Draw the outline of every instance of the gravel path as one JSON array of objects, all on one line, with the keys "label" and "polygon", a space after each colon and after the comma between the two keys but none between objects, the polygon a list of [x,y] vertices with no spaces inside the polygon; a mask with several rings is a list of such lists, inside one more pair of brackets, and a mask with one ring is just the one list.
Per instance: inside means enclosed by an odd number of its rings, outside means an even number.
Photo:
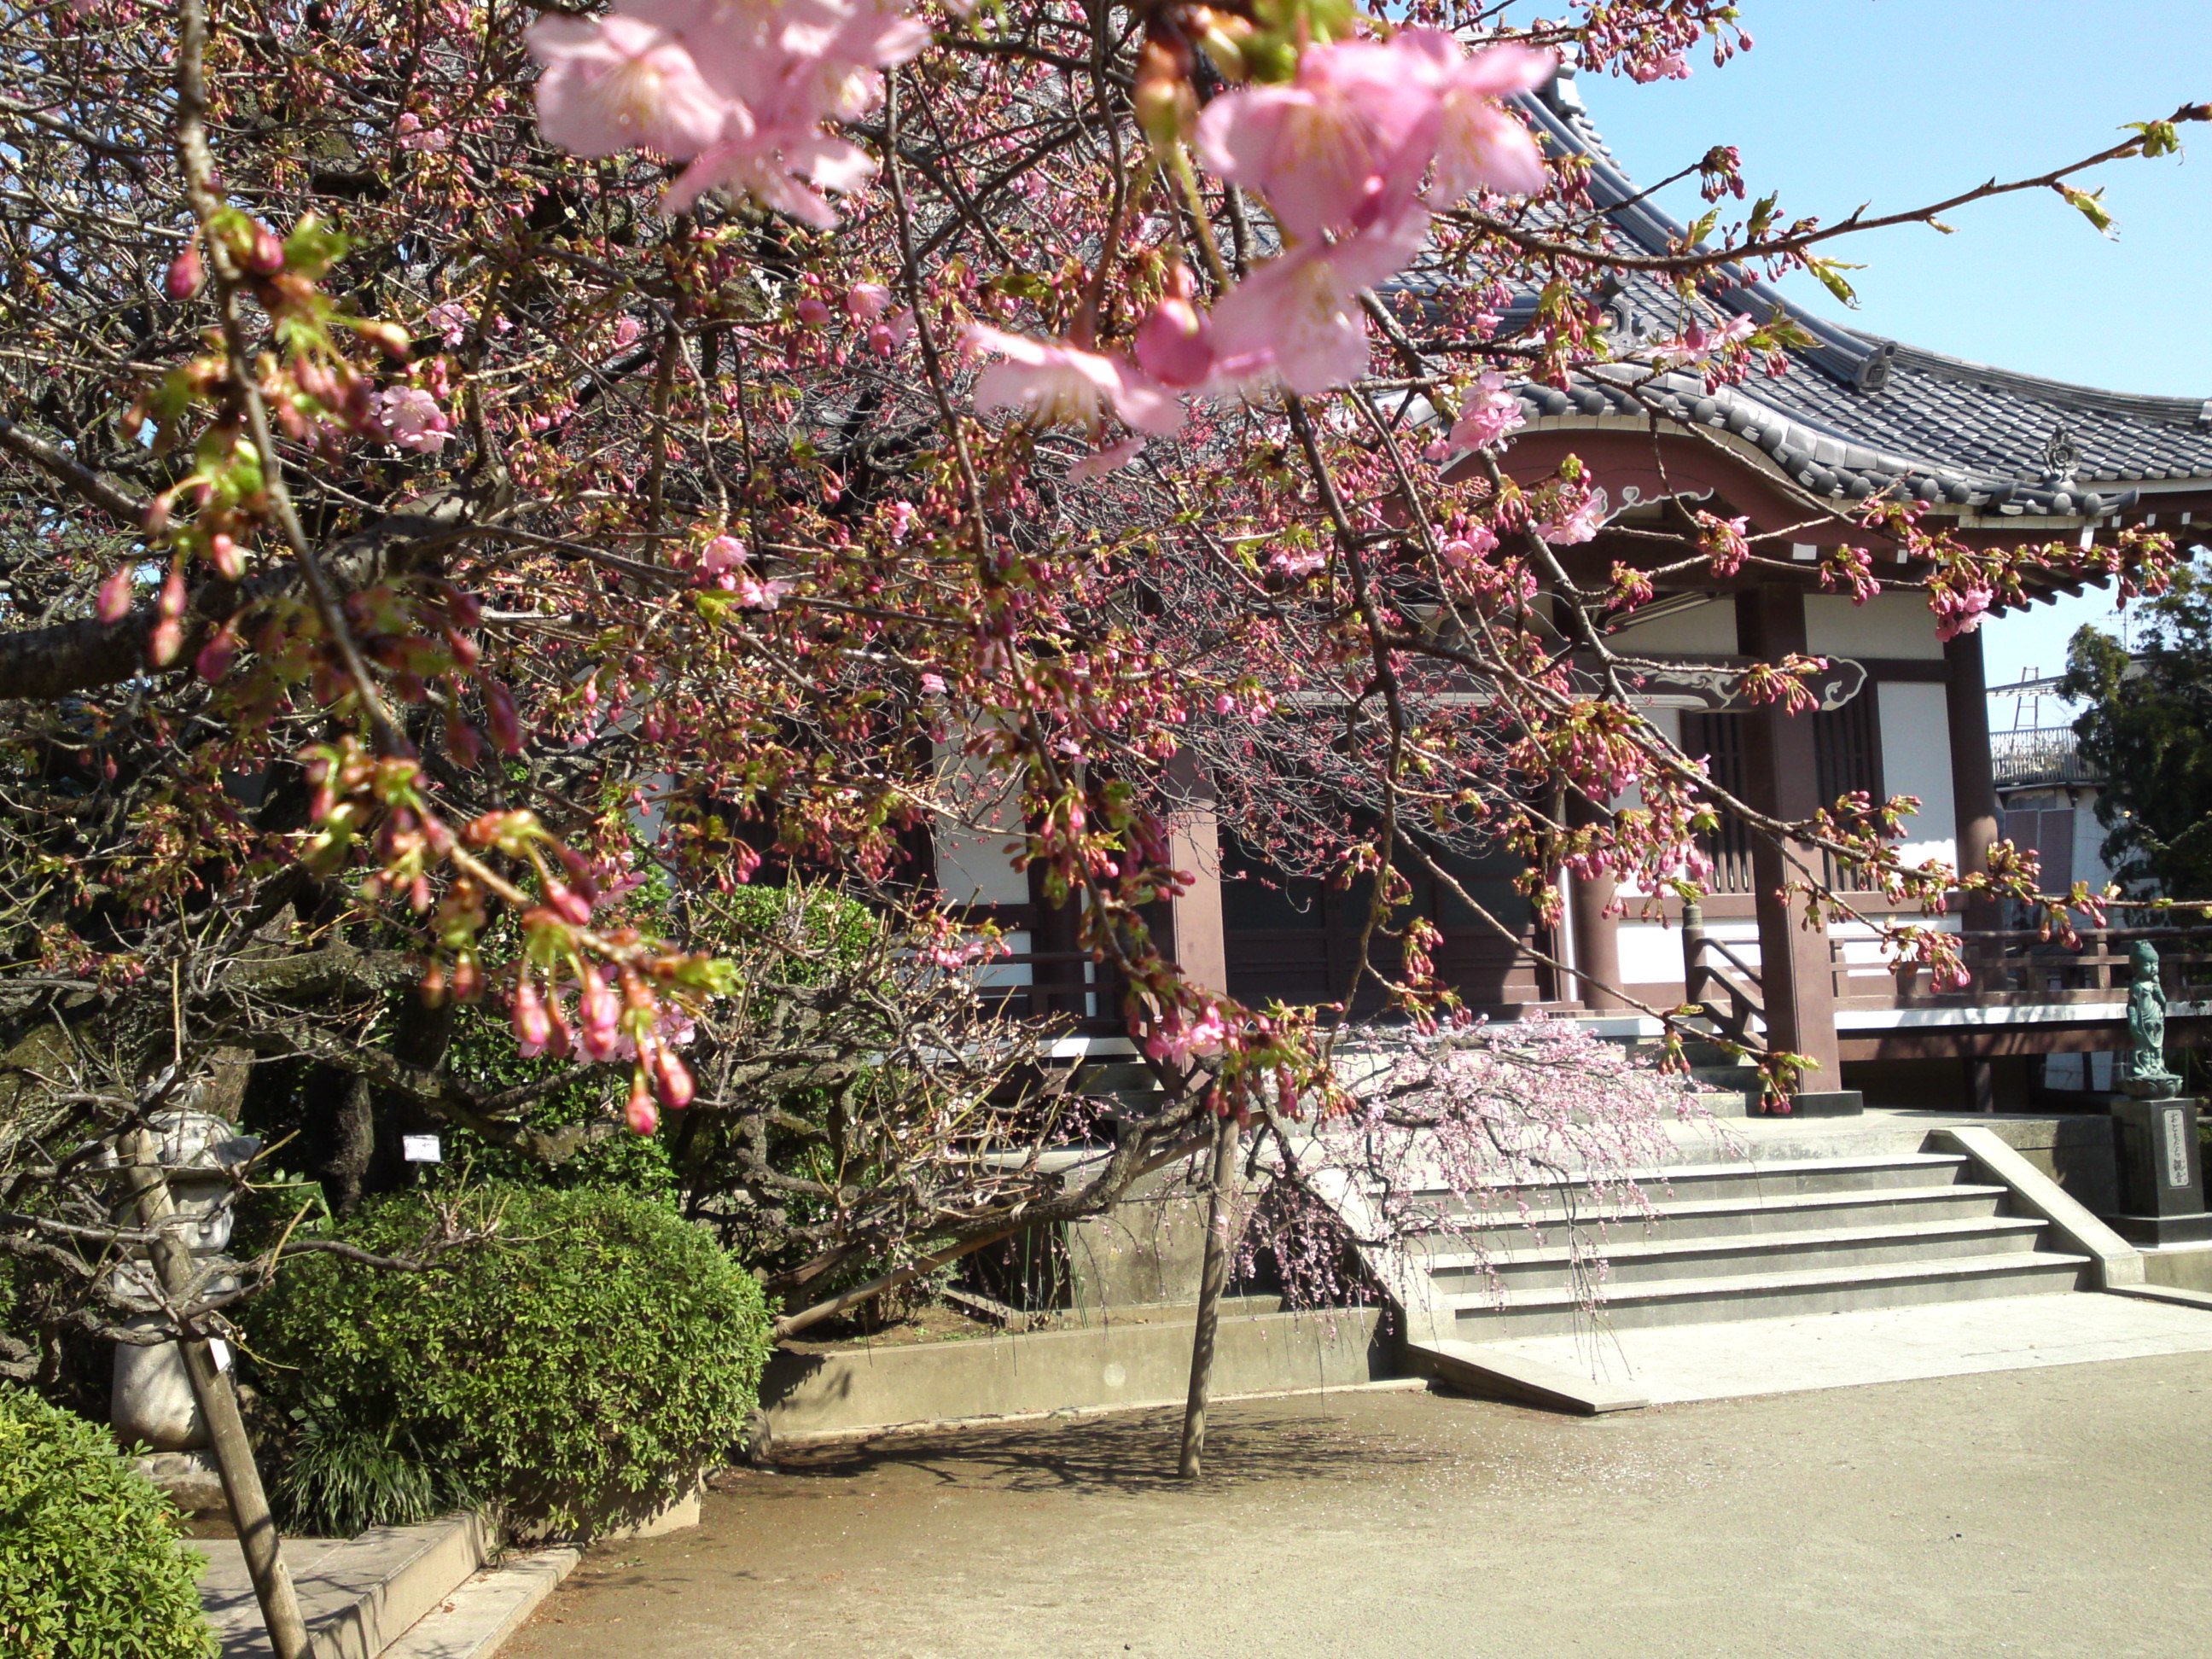
[{"label": "gravel path", "polygon": [[1175,1419],[1160,1413],[818,1453],[776,1474],[731,1474],[709,1499],[701,1529],[598,1550],[506,1650],[507,1659],[1829,1659],[2011,1655],[2167,1659],[2212,1650],[2212,1355],[2185,1354],[1686,1405],[1584,1420],[1420,1393],[1367,1393],[1229,1406],[1217,1413],[1212,1477],[1195,1491],[1172,1480]]}]

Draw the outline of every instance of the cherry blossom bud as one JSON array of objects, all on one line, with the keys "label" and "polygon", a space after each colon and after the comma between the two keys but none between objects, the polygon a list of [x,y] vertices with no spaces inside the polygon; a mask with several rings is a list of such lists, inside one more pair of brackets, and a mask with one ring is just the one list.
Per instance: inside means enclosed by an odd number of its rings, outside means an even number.
[{"label": "cherry blossom bud", "polygon": [[522,732],[512,693],[502,683],[485,678],[480,684],[487,710],[487,734],[500,753],[511,757],[520,757],[523,752]]},{"label": "cherry blossom bud", "polygon": [[97,601],[96,613],[100,622],[112,623],[119,621],[129,612],[133,574],[131,567],[125,565],[117,568],[100,586]]},{"label": "cherry blossom bud", "polygon": [[210,537],[208,550],[210,562],[225,580],[235,581],[242,576],[244,569],[242,558],[234,538],[219,532]]},{"label": "cherry blossom bud", "polygon": [[233,619],[225,622],[214,635],[196,656],[194,667],[200,678],[211,684],[220,680],[228,671],[235,657],[238,643]]},{"label": "cherry blossom bud", "polygon": [[543,1046],[544,1057],[558,1060],[567,1058],[574,1048],[574,1034],[567,1019],[563,1005],[557,996],[546,1000],[548,1034]]},{"label": "cherry blossom bud", "polygon": [[424,1006],[434,1008],[441,1006],[444,1003],[447,991],[446,976],[442,963],[434,958],[427,967],[418,986],[418,994]]},{"label": "cherry blossom bud", "polygon": [[265,226],[256,222],[251,247],[243,261],[248,270],[258,276],[273,276],[282,271],[286,264],[283,243]]},{"label": "cherry blossom bud", "polygon": [[518,1041],[534,1048],[542,1049],[550,1039],[551,1027],[543,1000],[532,980],[526,974],[519,978],[511,1000],[511,1024]]},{"label": "cherry blossom bud", "polygon": [[165,291],[170,299],[179,301],[189,300],[198,292],[204,281],[204,268],[198,243],[196,240],[187,244],[168,267],[165,276]]},{"label": "cherry blossom bud", "polygon": [[611,1058],[619,1040],[619,1000],[596,966],[586,963],[581,972],[579,1006],[581,1046],[586,1056],[595,1061]]},{"label": "cherry blossom bud", "polygon": [[587,926],[592,914],[591,903],[565,884],[549,877],[544,882],[548,906],[565,921],[575,926]]},{"label": "cherry blossom bud", "polygon": [[795,313],[800,322],[811,327],[818,327],[829,321],[830,315],[830,308],[820,299],[811,297],[799,301],[795,307]]},{"label": "cherry blossom bud", "polygon": [[631,1132],[641,1136],[652,1135],[658,1127],[658,1112],[649,1091],[644,1068],[641,1066],[633,1070],[632,1086],[625,1110],[625,1121]]},{"label": "cherry blossom bud", "polygon": [[482,989],[481,973],[473,951],[465,951],[457,957],[449,981],[451,994],[457,1001],[473,1002]]},{"label": "cherry blossom bud", "polygon": [[149,638],[149,654],[153,665],[164,667],[173,662],[183,647],[183,632],[180,618],[185,599],[182,573],[173,567],[165,582],[157,607],[159,619]]},{"label": "cherry blossom bud", "polygon": [[686,1108],[694,1097],[694,1082],[689,1069],[665,1042],[656,1048],[653,1059],[654,1087],[660,1102],[672,1111]]}]

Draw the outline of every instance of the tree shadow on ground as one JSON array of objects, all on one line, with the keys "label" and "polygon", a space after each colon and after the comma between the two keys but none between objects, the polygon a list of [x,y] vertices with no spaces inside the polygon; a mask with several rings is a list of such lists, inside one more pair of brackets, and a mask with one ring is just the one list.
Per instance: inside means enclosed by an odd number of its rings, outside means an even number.
[{"label": "tree shadow on ground", "polygon": [[[902,1474],[920,1484],[1024,1492],[1115,1492],[1134,1494],[1193,1489],[1176,1474],[1182,1413],[1176,1408],[1121,1415],[914,1436],[888,1434],[863,1440],[778,1450],[772,1460],[778,1474],[805,1481]],[[1370,1478],[1381,1468],[1428,1463],[1436,1451],[1413,1436],[1382,1435],[1328,1413],[1238,1411],[1233,1405],[1216,1408],[1209,1422],[1204,1485],[1216,1488],[1284,1480]]]}]

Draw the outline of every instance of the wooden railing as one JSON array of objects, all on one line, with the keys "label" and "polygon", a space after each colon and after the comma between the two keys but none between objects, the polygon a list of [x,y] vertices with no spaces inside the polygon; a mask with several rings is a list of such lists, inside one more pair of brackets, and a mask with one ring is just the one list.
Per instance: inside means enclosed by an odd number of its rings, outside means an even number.
[{"label": "wooden railing", "polygon": [[[2043,939],[2033,930],[1973,930],[1960,935],[1962,961],[1972,978],[1967,986],[1938,992],[1924,965],[1881,970],[1877,964],[1844,962],[1846,941],[1832,941],[1838,1006],[1850,1007],[1917,1006],[1943,1006],[2012,1003],[2094,1005],[2124,1001],[2130,977],[2130,949],[2137,941],[2148,941],[2159,951],[2161,982],[2170,1001],[2195,1002],[2212,1000],[2212,931],[2170,928],[2082,930],[2076,947]],[[1887,984],[1874,989],[1876,975]]]},{"label": "wooden railing", "polygon": [[1754,1036],[1754,1027],[1765,1024],[1759,975],[1723,942],[1705,933],[1700,907],[1694,901],[1683,905],[1682,921],[1686,1003],[1700,1007],[1718,1032],[1734,1042],[1748,1045]]}]

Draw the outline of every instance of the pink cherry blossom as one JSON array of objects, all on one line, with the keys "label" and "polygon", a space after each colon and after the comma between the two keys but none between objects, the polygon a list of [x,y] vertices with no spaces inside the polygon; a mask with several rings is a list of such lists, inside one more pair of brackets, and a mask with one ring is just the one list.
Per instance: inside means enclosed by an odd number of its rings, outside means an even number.
[{"label": "pink cherry blossom", "polygon": [[1425,239],[1430,220],[1425,209],[1409,204],[1393,218],[1331,246],[1310,241],[1262,265],[1220,299],[1212,313],[1211,329],[1218,384],[1226,389],[1249,389],[1279,382],[1294,393],[1314,394],[1356,380],[1366,372],[1370,348],[1358,294],[1401,268]]},{"label": "pink cherry blossom", "polygon": [[1168,390],[1121,358],[1084,350],[1067,343],[1009,333],[982,325],[971,325],[963,337],[963,347],[971,356],[993,351],[1006,359],[985,369],[975,385],[975,406],[980,414],[1003,408],[1020,410],[1042,424],[1074,423],[1096,430],[1109,409],[1135,431],[1170,436],[1180,429],[1184,417],[1181,406]]},{"label": "pink cherry blossom", "polygon": [[1631,78],[1640,84],[1648,84],[1664,78],[1685,80],[1690,78],[1692,72],[1683,52],[1679,48],[1654,57],[1633,59],[1627,64],[1627,72]]},{"label": "pink cherry blossom", "polygon": [[878,319],[869,328],[867,338],[871,349],[879,356],[889,357],[894,355],[910,336],[914,323],[914,315],[910,308],[902,308]]},{"label": "pink cherry blossom", "polygon": [[1457,453],[1489,449],[1501,441],[1504,436],[1525,424],[1525,417],[1518,398],[1507,389],[1504,377],[1494,370],[1485,370],[1464,401],[1460,416],[1444,441],[1449,451]]},{"label": "pink cherry blossom", "polygon": [[1497,100],[1534,88],[1549,78],[1558,65],[1554,52],[1514,45],[1498,46],[1465,55],[1449,33],[1432,27],[1402,30],[1392,44],[1425,81],[1439,106],[1431,200],[1442,205],[1455,203],[1479,187],[1508,194],[1536,194],[1548,183],[1539,147],[1527,128]]},{"label": "pink cherry blossom", "polygon": [[1415,191],[1434,150],[1442,107],[1415,62],[1397,47],[1363,40],[1305,48],[1290,85],[1249,85],[1214,100],[1199,118],[1196,138],[1200,158],[1217,175],[1263,192],[1285,230],[1299,240],[1316,237],[1327,229],[1352,229],[1394,211]]},{"label": "pink cherry blossom", "polygon": [[882,314],[889,307],[892,297],[891,291],[885,284],[865,282],[854,284],[847,293],[845,308],[848,315],[856,320],[869,321]]},{"label": "pink cherry blossom", "polygon": [[457,301],[447,301],[432,307],[424,316],[424,324],[440,334],[448,346],[458,346],[463,343],[472,321],[465,307]]},{"label": "pink cherry blossom", "polygon": [[443,126],[426,127],[419,117],[411,112],[401,113],[396,124],[400,148],[412,152],[434,153],[450,149],[453,141],[452,131]]},{"label": "pink cherry blossom", "polygon": [[616,14],[595,20],[560,15],[543,17],[526,32],[529,51],[546,69],[538,85],[538,126],[547,139],[583,156],[608,156],[640,145],[681,160],[696,155],[721,139],[732,116],[750,125],[750,118],[708,85],[684,42],[672,32],[636,16]]},{"label": "pink cherry blossom", "polygon": [[1571,503],[1562,500],[1551,516],[1536,525],[1538,533],[1553,545],[1571,545],[1593,540],[1608,516],[1609,499],[1604,489],[1590,489]]},{"label": "pink cherry blossom", "polygon": [[864,186],[878,169],[875,161],[853,144],[811,130],[784,136],[744,128],[700,155],[671,185],[663,205],[672,214],[690,208],[707,190],[721,188],[754,198],[764,206],[825,229],[836,227],[839,216],[821,191],[798,182],[804,177],[823,189],[848,194]]},{"label": "pink cherry blossom", "polygon": [[416,387],[399,387],[380,392],[377,397],[377,417],[390,441],[400,447],[420,453],[436,453],[452,436],[450,421],[429,392]]},{"label": "pink cherry blossom", "polygon": [[1193,283],[1188,268],[1177,264],[1170,278],[1170,289],[1140,325],[1133,341],[1133,356],[1145,371],[1168,386],[1196,388],[1212,375],[1213,355],[1207,319],[1192,305]]},{"label": "pink cherry blossom", "polygon": [[1073,482],[1101,477],[1131,465],[1145,447],[1146,441],[1141,437],[1130,437],[1101,448],[1081,458],[1069,468],[1068,477]]},{"label": "pink cherry blossom", "polygon": [[1478,524],[1471,526],[1441,545],[1439,552],[1445,563],[1456,570],[1468,568],[1498,545],[1498,538],[1486,526]]},{"label": "pink cherry blossom", "polygon": [[1327,562],[1325,554],[1312,549],[1292,550],[1285,548],[1276,550],[1267,561],[1267,569],[1291,580],[1302,580],[1323,568]]}]

